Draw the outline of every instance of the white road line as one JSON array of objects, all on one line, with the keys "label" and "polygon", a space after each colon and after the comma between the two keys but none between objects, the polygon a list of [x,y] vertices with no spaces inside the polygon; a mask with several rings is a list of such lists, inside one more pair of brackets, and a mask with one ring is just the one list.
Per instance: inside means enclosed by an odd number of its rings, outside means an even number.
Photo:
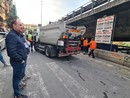
[{"label": "white road line", "polygon": [[88,89],[87,89],[83,87],[71,76],[56,64],[55,62],[50,62],[52,63],[47,63],[48,66],[53,72],[60,81],[64,86],[74,97],[75,98],[97,98],[88,94]]},{"label": "white road line", "polygon": [[98,60],[94,59],[96,62],[104,64],[110,67],[115,67],[113,65],[109,64],[106,63]]},{"label": "white road line", "polygon": [[[37,67],[37,65],[29,65],[28,68],[29,66],[28,71],[28,73],[31,74],[31,80],[27,82],[29,82],[27,85],[28,95],[32,98],[50,98],[50,96],[48,92],[47,91],[46,87],[44,83],[41,75]],[[29,71],[30,68],[30,73]],[[32,89],[29,89],[30,88]]]}]

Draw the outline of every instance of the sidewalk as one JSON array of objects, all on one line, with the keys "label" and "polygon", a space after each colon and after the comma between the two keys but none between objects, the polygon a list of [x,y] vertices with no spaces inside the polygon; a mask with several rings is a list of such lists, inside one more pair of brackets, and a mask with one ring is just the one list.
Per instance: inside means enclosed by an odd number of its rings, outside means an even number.
[{"label": "sidewalk", "polygon": [[[29,96],[29,98],[43,98],[43,96],[47,96],[47,95],[45,88],[46,88],[44,83],[43,82],[41,75],[38,70],[38,69],[35,65],[31,65],[31,64],[27,66],[27,75],[31,76],[31,79],[30,79],[26,82],[27,86],[25,88],[22,92],[22,94],[25,94]],[[0,63],[0,98],[13,98],[13,94],[12,81],[13,72],[11,71],[13,71],[11,66],[7,67],[3,67],[3,65],[4,64]],[[7,62],[8,64],[9,62],[9,57],[8,59],[5,49],[2,53],[2,54],[4,58]],[[45,97],[47,98],[49,97]]]},{"label": "sidewalk", "polygon": [[[13,94],[12,91],[13,93],[12,84],[12,67],[11,66],[7,67],[3,67],[3,65],[0,61],[0,98],[13,98]],[[8,58],[7,53],[5,49],[4,51],[3,49],[2,54],[6,62],[9,64],[9,56]]]},{"label": "sidewalk", "polygon": [[13,94],[12,91],[13,93],[12,86],[12,68],[11,67],[7,67],[5,68],[1,68],[0,71],[0,98],[13,98]]}]

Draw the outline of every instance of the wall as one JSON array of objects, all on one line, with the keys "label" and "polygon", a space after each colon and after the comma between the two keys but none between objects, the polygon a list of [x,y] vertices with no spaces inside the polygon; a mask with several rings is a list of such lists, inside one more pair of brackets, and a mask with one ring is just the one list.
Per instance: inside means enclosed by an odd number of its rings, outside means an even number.
[{"label": "wall", "polygon": [[120,64],[124,66],[130,67],[130,55],[125,54],[116,52],[112,52],[104,50],[96,49],[95,52],[95,56],[106,60],[111,61],[115,63]]}]

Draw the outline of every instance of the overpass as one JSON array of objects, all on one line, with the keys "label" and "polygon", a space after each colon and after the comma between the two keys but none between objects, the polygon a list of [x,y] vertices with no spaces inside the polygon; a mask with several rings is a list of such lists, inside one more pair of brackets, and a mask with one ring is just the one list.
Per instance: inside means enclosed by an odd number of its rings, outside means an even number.
[{"label": "overpass", "polygon": [[67,23],[65,24],[76,26],[84,25],[85,26],[87,31],[86,32],[84,36],[87,37],[94,37],[95,35],[97,19],[106,16],[114,15],[116,16],[115,27],[113,31],[113,36],[114,34],[113,41],[130,41],[130,0],[90,0],[94,2],[89,2],[86,4],[73,11],[60,19],[59,21],[64,21]]}]

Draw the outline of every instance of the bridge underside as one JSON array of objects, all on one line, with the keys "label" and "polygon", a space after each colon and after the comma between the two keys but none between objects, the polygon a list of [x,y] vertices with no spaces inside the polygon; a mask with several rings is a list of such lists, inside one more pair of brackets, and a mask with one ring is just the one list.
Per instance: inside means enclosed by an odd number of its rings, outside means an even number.
[{"label": "bridge underside", "polygon": [[105,14],[107,16],[114,15],[116,16],[115,27],[113,31],[114,31],[114,39],[112,40],[117,41],[130,41],[130,2],[126,2],[128,3],[125,3],[121,5],[113,7],[109,9],[96,14],[94,14],[88,17],[78,20],[74,22],[69,23],[69,25],[75,25],[73,26],[83,25],[85,26],[87,30],[84,36],[87,37],[93,37],[95,36],[96,26],[96,22],[98,18],[102,18]]}]

